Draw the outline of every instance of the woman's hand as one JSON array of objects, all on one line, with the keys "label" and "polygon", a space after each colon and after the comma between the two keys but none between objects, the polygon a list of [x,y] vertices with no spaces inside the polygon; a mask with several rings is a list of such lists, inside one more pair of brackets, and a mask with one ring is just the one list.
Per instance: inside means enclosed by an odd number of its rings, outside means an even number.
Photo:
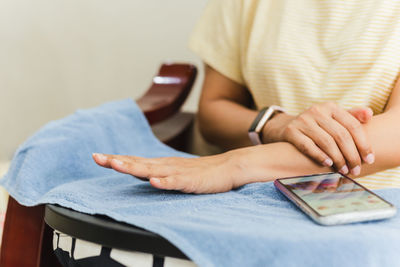
[{"label": "woman's hand", "polygon": [[237,150],[213,156],[194,158],[166,157],[164,158],[146,158],[130,156],[93,154],[93,158],[97,164],[103,167],[111,168],[119,172],[129,174],[137,177],[143,180],[149,180],[152,186],[160,189],[171,190],[178,190],[187,193],[212,193],[225,192],[245,184],[244,178],[252,172],[246,171],[241,167],[239,158],[241,153]]},{"label": "woman's hand", "polygon": [[368,108],[359,108],[346,111],[334,103],[331,102],[315,105],[304,112],[297,116],[292,116],[282,113],[278,114],[270,121],[269,121],[264,129],[263,135],[265,143],[284,141],[293,144],[299,151],[325,166],[333,166],[342,173],[346,174],[350,171],[351,174],[356,176],[360,174],[362,160],[369,164],[374,163],[374,156],[368,138],[361,125],[363,123],[367,123],[372,117],[372,110]]}]

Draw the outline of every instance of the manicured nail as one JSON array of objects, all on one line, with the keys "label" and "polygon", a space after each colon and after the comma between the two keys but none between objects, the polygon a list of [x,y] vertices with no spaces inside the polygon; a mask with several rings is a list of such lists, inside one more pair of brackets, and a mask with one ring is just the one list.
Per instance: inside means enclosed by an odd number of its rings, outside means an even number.
[{"label": "manicured nail", "polygon": [[323,162],[324,167],[325,166],[330,167],[334,164],[333,163],[332,159],[328,158]]},{"label": "manicured nail", "polygon": [[99,153],[93,153],[93,157],[94,156],[101,161],[107,161],[108,157],[103,154]]},{"label": "manicured nail", "polygon": [[112,161],[116,164],[120,166],[124,165],[123,164],[123,162],[117,159],[113,159]]},{"label": "manicured nail", "polygon": [[357,165],[357,166],[352,169],[351,172],[352,175],[357,176],[359,175],[361,171],[361,167]]},{"label": "manicured nail", "polygon": [[349,171],[347,166],[345,165],[338,171],[342,174],[347,174]]},{"label": "manicured nail", "polygon": [[371,154],[368,154],[365,158],[366,163],[370,164],[374,163],[375,159],[375,158],[374,154],[370,153]]}]

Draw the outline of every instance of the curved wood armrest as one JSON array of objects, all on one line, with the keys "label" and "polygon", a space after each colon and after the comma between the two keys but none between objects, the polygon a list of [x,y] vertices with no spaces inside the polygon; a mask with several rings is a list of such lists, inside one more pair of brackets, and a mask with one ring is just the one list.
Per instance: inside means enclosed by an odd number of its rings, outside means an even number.
[{"label": "curved wood armrest", "polygon": [[158,74],[153,78],[153,82],[151,86],[141,98],[136,101],[144,113],[150,124],[162,121],[172,116],[179,110],[189,94],[194,83],[198,71],[194,65],[186,64],[163,64],[160,68]]}]

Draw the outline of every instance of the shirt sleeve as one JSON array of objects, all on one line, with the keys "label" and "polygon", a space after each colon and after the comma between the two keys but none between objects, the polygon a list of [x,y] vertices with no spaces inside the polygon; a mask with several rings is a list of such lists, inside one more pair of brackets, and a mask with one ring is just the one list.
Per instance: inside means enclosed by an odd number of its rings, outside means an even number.
[{"label": "shirt sleeve", "polygon": [[189,43],[189,47],[193,51],[207,64],[225,76],[240,84],[245,85],[241,69],[240,44],[240,32],[241,10],[242,0],[209,0],[207,5],[191,36]]}]

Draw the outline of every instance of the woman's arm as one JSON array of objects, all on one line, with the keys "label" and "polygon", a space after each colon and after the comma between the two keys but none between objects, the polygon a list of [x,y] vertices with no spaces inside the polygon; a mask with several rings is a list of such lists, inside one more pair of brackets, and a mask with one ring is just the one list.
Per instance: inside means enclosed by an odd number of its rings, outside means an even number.
[{"label": "woman's arm", "polygon": [[[236,183],[243,184],[251,182],[272,180],[279,177],[284,177],[330,171],[330,168],[320,166],[301,153],[292,145],[288,143],[281,142],[243,149],[238,153],[239,165],[246,170],[254,170],[251,174],[254,178],[245,178]],[[363,176],[388,169],[400,166],[400,78],[396,84],[392,92],[384,113],[375,116],[366,124],[362,126],[370,141],[372,149],[375,153],[376,159],[374,164],[363,164],[362,173],[358,176]]]},{"label": "woman's arm", "polygon": [[199,110],[197,114],[199,122],[200,130],[206,140],[223,148],[228,150],[251,145],[247,132],[252,122],[257,115],[257,111],[249,109],[252,104],[252,97],[246,88],[221,74],[207,65],[205,67],[205,77],[201,96],[199,104]]},{"label": "woman's arm", "polygon": [[[173,190],[178,190],[188,193],[212,193],[225,192],[248,183],[272,181],[277,178],[333,171],[330,167],[322,167],[297,150],[292,144],[284,142],[275,143],[238,149],[217,155],[197,158],[162,158],[150,159],[138,157],[114,155],[93,154],[95,162],[103,167],[112,168],[117,171],[150,180],[152,186],[160,189]],[[364,126],[372,142],[372,146],[376,154],[376,162],[372,165],[363,166],[361,176],[394,167],[400,166],[400,127],[398,121],[400,111],[396,108],[381,115],[375,116],[371,122]]]},{"label": "woman's arm", "polygon": [[[242,168],[255,171],[251,174],[254,178],[246,177],[237,184],[245,184],[250,182],[267,181],[277,178],[331,171],[331,168],[326,167],[322,167],[298,151],[291,143],[279,142],[251,148],[246,148],[241,151],[242,155],[238,155]],[[398,104],[384,113],[374,116],[371,121],[363,126],[368,136],[376,157],[374,164],[363,164],[361,174],[358,176],[363,176],[395,167],[400,166],[400,105]]]},{"label": "woman's arm", "polygon": [[[301,153],[292,145],[288,143],[277,143],[269,144],[252,148],[252,151],[246,149],[241,151],[244,155],[238,157],[241,161],[240,165],[250,164],[244,168],[249,170],[253,169],[258,173],[253,173],[254,179],[240,181],[239,183],[244,183],[267,180],[271,180],[275,178],[330,171],[330,168],[320,166]],[[363,176],[395,167],[400,166],[400,78],[393,89],[384,113],[374,116],[368,123],[361,126],[367,135],[375,155],[375,160],[374,164],[363,164],[362,170],[359,176]]]},{"label": "woman's arm", "polygon": [[[354,109],[347,112],[333,103],[321,103],[311,107],[297,116],[293,116],[286,114],[279,114],[273,117],[264,128],[262,136],[264,143],[281,142],[288,142],[293,144],[303,153],[322,165],[333,166],[344,174],[350,172],[355,175],[360,174],[362,160],[372,163],[374,157],[366,135],[361,129],[361,123],[367,123],[372,116],[372,111],[368,109]],[[234,149],[251,145],[247,131],[258,112],[249,108],[252,104],[252,99],[248,90],[206,65],[206,71],[198,114],[200,129],[204,137],[209,141],[226,149]]]},{"label": "woman's arm", "polygon": [[[175,190],[191,193],[211,193],[224,192],[248,183],[270,181],[280,177],[284,177],[331,171],[330,167],[322,167],[300,152],[291,143],[280,142],[276,143],[238,149],[214,156],[186,159],[188,158],[166,158],[150,159],[138,157],[114,155],[93,154],[95,162],[103,167],[112,168],[117,171],[148,179],[153,186],[160,189]],[[373,117],[370,122],[362,126],[370,140],[372,148],[375,152],[376,160],[374,164],[363,166],[361,176],[373,173],[400,165],[400,83],[397,82],[384,113]]]}]

